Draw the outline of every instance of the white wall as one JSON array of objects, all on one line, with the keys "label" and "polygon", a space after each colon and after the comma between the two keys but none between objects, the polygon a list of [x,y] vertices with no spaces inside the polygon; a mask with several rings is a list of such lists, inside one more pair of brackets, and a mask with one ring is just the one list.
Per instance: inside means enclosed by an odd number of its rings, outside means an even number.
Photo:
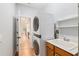
[{"label": "white wall", "polygon": [[46,13],[40,11],[40,13],[39,11],[37,15],[40,21],[40,32],[41,36],[40,43],[40,47],[41,51],[40,49],[40,55],[44,56],[45,54],[45,40],[49,37],[55,38],[54,37],[54,23],[55,21],[52,14]]},{"label": "white wall", "polygon": [[32,18],[36,15],[37,11],[35,8],[32,8],[28,6],[21,4],[16,4],[17,8],[17,14],[20,16],[27,16]]},{"label": "white wall", "polygon": [[78,15],[78,6],[77,8],[78,4],[76,3],[50,3],[52,4],[48,4],[48,5],[44,11],[48,13],[54,14],[53,15],[56,21],[63,19],[67,17],[79,16]]},{"label": "white wall", "polygon": [[53,24],[54,26],[55,21],[53,17],[53,14],[46,13],[42,12],[39,12],[38,15],[37,15],[40,21],[40,30],[43,37],[43,40],[45,40],[49,37],[55,38],[53,37],[54,35],[54,29]]},{"label": "white wall", "polygon": [[9,56],[13,55],[13,18],[15,11],[15,4],[10,3],[12,4],[8,3],[0,3],[0,57],[1,55],[4,56]]}]

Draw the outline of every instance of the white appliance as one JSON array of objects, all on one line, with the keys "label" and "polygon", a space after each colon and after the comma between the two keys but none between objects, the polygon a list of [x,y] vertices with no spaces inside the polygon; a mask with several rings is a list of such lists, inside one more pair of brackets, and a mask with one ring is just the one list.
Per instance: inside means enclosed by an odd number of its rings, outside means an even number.
[{"label": "white appliance", "polygon": [[39,19],[36,15],[33,20],[33,38],[32,36],[33,42],[33,47],[35,50],[35,55],[40,56],[40,42],[41,38],[40,29],[40,23],[39,25],[40,21]]}]

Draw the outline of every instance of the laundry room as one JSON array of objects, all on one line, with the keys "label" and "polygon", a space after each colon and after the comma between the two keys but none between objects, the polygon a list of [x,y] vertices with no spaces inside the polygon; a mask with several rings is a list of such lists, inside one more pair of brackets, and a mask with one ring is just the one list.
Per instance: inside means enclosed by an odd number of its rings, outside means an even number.
[{"label": "laundry room", "polygon": [[[5,4],[0,4],[0,8],[1,8],[0,13],[1,15],[0,20],[1,18],[0,22],[3,22],[0,24],[5,25],[3,27],[0,25],[1,29],[0,30],[0,45],[6,45],[2,47],[0,47],[1,51],[0,49],[0,55],[13,56],[78,56],[78,16],[79,18],[78,13],[78,3],[9,3],[7,4],[3,3]],[[7,18],[9,20],[6,23],[4,22]],[[4,11],[7,10],[6,9],[11,11]],[[5,29],[6,29],[8,30],[5,31]],[[2,5],[4,7],[1,7]],[[7,32],[8,34],[8,35],[6,34]],[[3,38],[4,40],[4,41],[2,40]],[[5,23],[6,25],[3,24]],[[2,30],[3,28],[4,30]],[[6,40],[5,38],[6,36]],[[7,43],[8,41],[8,45]],[[4,14],[6,15],[3,15]],[[6,17],[7,16],[9,17]],[[10,35],[12,36],[9,36]]]},{"label": "laundry room", "polygon": [[[79,24],[77,23],[78,19],[78,4],[70,3],[71,4],[67,3],[66,4],[64,3],[57,3],[59,4],[55,3],[51,4],[53,3],[48,4],[50,3],[29,3],[25,4],[27,3],[23,3],[21,4],[16,4],[17,11],[17,15],[16,16],[20,18],[21,17],[26,17],[30,18],[31,22],[30,23],[31,27],[30,28],[30,32],[29,32],[32,45],[33,49],[35,53],[35,55],[43,56],[48,55],[50,56],[51,55],[53,56],[54,55],[55,51],[54,52],[54,53],[50,50],[52,49],[48,49],[48,47],[50,48],[48,45],[48,44],[51,45],[51,43],[49,43],[49,41],[55,39],[59,39],[59,41],[64,40],[62,39],[66,39],[66,41],[68,41],[75,42],[75,44],[78,40],[78,27],[74,27],[74,26]],[[77,47],[76,43],[74,47],[70,46],[76,50],[75,52],[79,51],[78,50]],[[68,55],[74,55],[72,51],[68,51],[66,52],[70,52],[66,54]],[[62,50],[66,48],[67,47],[61,47]],[[60,55],[62,54],[58,53],[57,56],[58,54]],[[63,11],[68,10],[65,12]],[[71,45],[73,44],[68,43]],[[60,44],[57,42],[56,42],[56,43]],[[74,54],[76,55],[78,53]],[[68,32],[70,33],[65,33]],[[49,52],[51,51],[52,53]],[[73,31],[72,29],[73,27]],[[58,36],[57,34],[58,32]],[[73,23],[74,22],[76,23]],[[71,27],[68,27],[69,26]]]},{"label": "laundry room", "polygon": [[[33,45],[37,45],[40,46],[36,48],[37,52],[38,52],[37,55],[43,55],[41,56],[45,55],[45,42],[46,38],[50,37],[53,38],[55,37],[53,37],[54,35],[54,24],[56,21],[54,19],[53,14],[48,13],[44,12],[45,8],[48,4],[44,3],[46,4],[39,3],[38,5],[38,3],[34,4],[29,4],[31,3],[25,4],[26,3],[22,4],[16,4],[16,13],[17,11],[16,17],[18,18],[23,17],[27,17],[31,19],[31,26],[30,30],[31,28],[30,35],[30,36],[32,43],[32,47],[37,47]],[[32,42],[37,42],[37,44],[35,44]]]}]

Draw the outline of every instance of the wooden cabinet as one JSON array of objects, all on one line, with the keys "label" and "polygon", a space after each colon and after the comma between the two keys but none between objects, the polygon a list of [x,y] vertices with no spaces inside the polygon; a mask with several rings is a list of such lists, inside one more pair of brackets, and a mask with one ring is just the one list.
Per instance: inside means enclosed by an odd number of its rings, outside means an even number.
[{"label": "wooden cabinet", "polygon": [[72,56],[74,55],[70,53],[54,45],[47,42],[46,43],[46,55],[49,56]]},{"label": "wooden cabinet", "polygon": [[46,43],[46,55],[49,56],[53,56],[54,54],[54,46],[51,44],[47,42]]},{"label": "wooden cabinet", "polygon": [[62,49],[55,46],[55,54],[62,56],[71,56],[73,55],[68,52]]},{"label": "wooden cabinet", "polygon": [[47,49],[47,55],[49,56],[53,56],[54,53],[52,49],[48,48]]}]

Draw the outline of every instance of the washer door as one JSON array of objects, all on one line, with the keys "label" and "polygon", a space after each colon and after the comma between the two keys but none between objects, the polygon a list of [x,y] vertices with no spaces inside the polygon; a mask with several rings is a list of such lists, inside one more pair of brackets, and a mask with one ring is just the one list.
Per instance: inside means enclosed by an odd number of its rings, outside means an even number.
[{"label": "washer door", "polygon": [[33,44],[34,50],[36,55],[39,55],[39,45],[37,41],[35,40],[34,39]]},{"label": "washer door", "polygon": [[34,31],[37,31],[39,27],[39,20],[37,16],[35,16],[33,21],[33,25]]}]

